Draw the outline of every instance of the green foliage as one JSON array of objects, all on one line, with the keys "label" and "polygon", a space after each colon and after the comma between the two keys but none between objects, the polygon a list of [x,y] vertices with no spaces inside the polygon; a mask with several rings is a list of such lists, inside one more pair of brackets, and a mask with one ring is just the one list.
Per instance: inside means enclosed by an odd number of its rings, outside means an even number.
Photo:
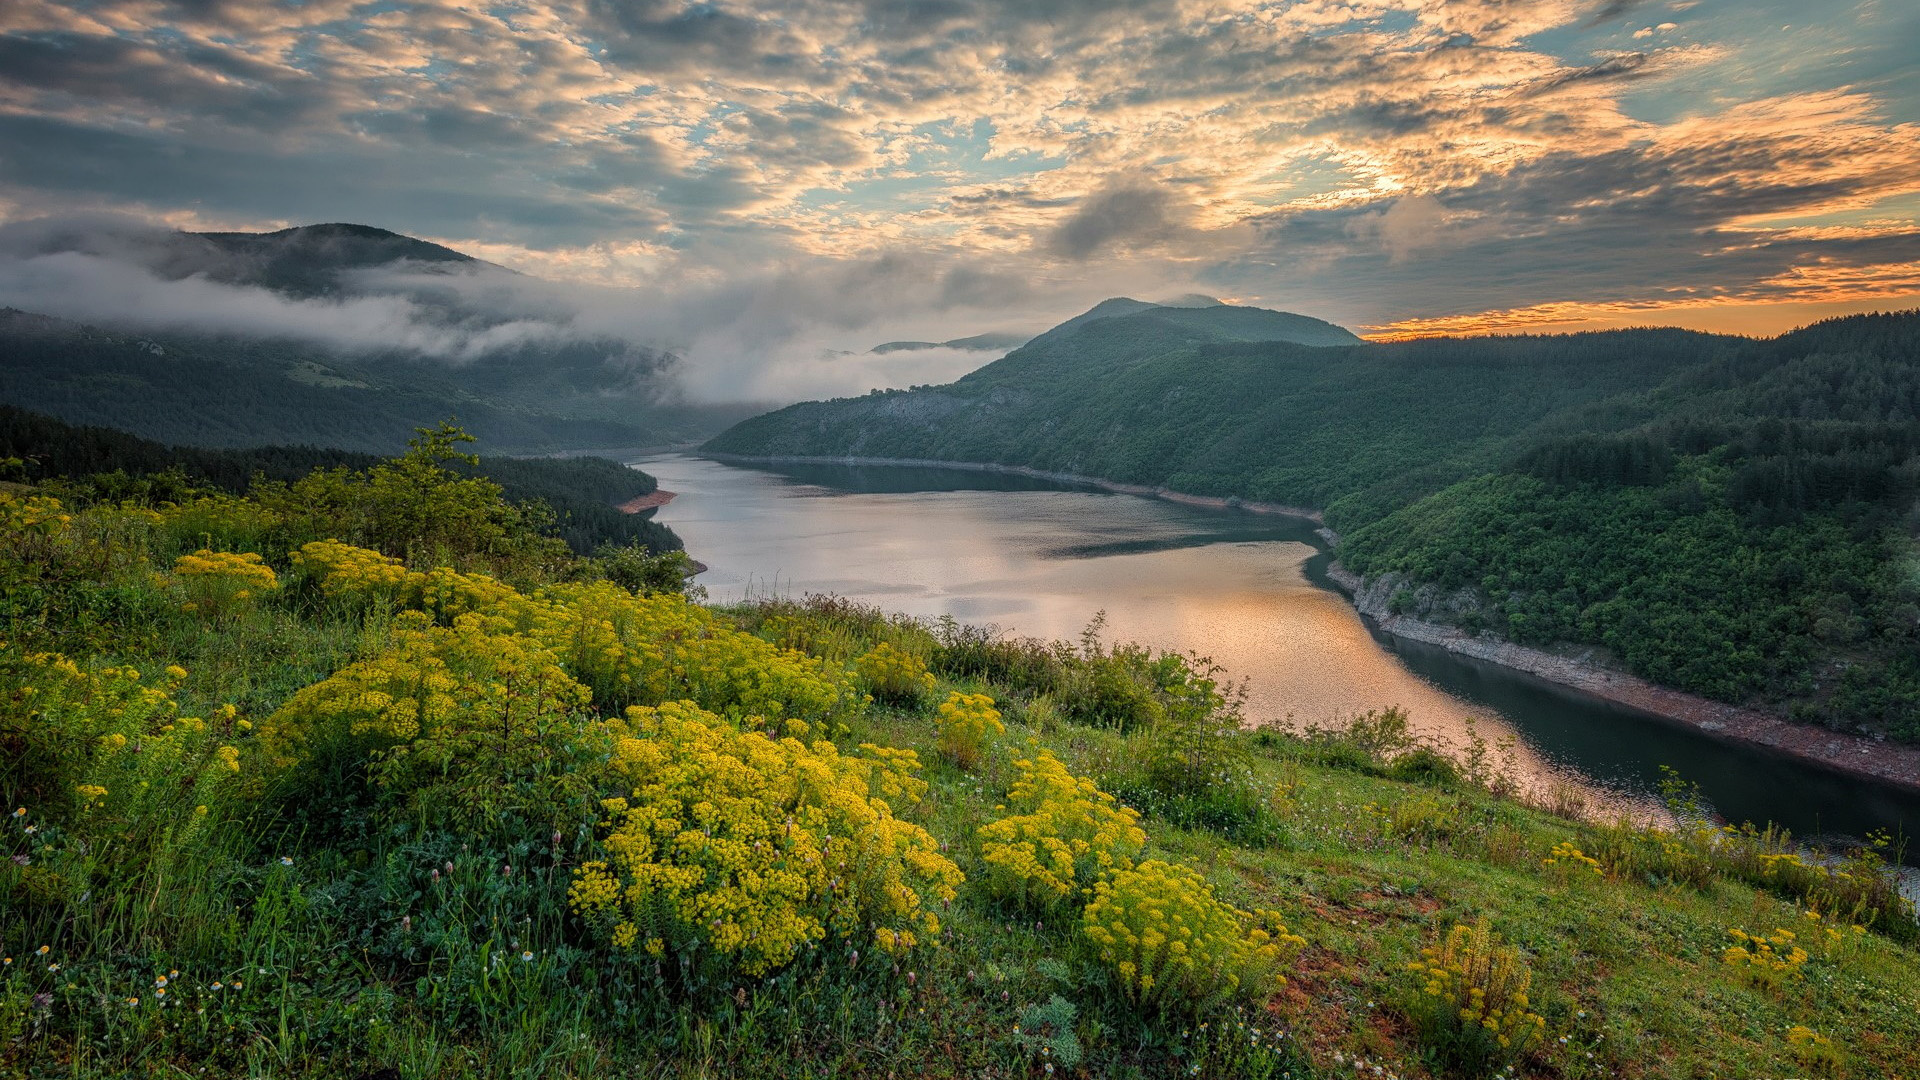
[{"label": "green foliage", "polygon": [[1280,967],[1306,943],[1278,921],[1276,912],[1249,913],[1220,902],[1202,876],[1182,866],[1151,860],[1097,882],[1082,919],[1082,932],[1119,979],[1121,994],[1132,1007],[1144,1013],[1204,1013],[1218,1004],[1244,996],[1263,997],[1284,980]]},{"label": "green foliage", "polygon": [[[1910,537],[1920,458],[1920,314],[1858,316],[1815,325],[1768,342],[1665,330],[1327,347],[1236,341],[1204,314],[1191,326],[1117,309],[1106,318],[1073,321],[949,386],[794,406],[741,424],[708,443],[707,450],[750,455],[853,455],[1016,464],[1200,494],[1320,508],[1343,535],[1337,551],[1347,568],[1387,583],[1390,610],[1532,644],[1576,643],[1607,648],[1638,676],[1726,701],[1789,702],[1798,718],[1920,740],[1920,578]],[[1135,682],[1095,668],[1084,722],[1127,723],[1151,709]],[[984,639],[953,642],[955,661],[983,674],[1013,659]]]},{"label": "green foliage", "polygon": [[1472,925],[1456,924],[1439,943],[1422,951],[1422,961],[1408,965],[1415,987],[1410,1008],[1423,1040],[1439,1059],[1485,1075],[1520,1058],[1530,1047],[1544,1040],[1547,1023],[1535,1009],[1529,993],[1533,978],[1531,968],[1517,948],[1502,941],[1484,917]]}]

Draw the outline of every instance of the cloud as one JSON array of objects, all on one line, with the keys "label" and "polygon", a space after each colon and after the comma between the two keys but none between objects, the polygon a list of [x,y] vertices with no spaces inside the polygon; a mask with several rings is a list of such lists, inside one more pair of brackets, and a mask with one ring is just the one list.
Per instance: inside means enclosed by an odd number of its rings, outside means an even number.
[{"label": "cloud", "polygon": [[1168,242],[1188,232],[1187,214],[1164,187],[1142,183],[1122,183],[1089,195],[1057,226],[1048,238],[1048,249],[1070,260],[1084,260],[1100,253],[1115,250],[1135,250]]},{"label": "cloud", "polygon": [[[805,366],[859,318],[926,338],[960,335],[1017,281],[1025,311],[1095,299],[1107,289],[1157,295],[1195,284],[1370,324],[1560,302],[1659,299],[1647,290],[1684,287],[1732,295],[1811,260],[1865,258],[1862,238],[1783,239],[1757,219],[1842,221],[1900,250],[1915,227],[1916,97],[1898,80],[1910,16],[1858,0],[1811,27],[1760,7],[1600,0],[1032,0],[564,0],[546,5],[322,0],[15,0],[0,6],[0,213],[15,218],[113,208],[192,227],[257,228],[326,220],[359,221],[435,238],[528,272],[632,287],[612,310],[680,304],[720,327],[710,333],[675,314],[629,319],[680,341],[728,341]],[[809,279],[890,295],[900,282],[913,282],[899,303],[870,305],[806,289]],[[738,328],[745,311],[770,321],[767,333]],[[1661,16],[1687,9],[1685,33]]]}]

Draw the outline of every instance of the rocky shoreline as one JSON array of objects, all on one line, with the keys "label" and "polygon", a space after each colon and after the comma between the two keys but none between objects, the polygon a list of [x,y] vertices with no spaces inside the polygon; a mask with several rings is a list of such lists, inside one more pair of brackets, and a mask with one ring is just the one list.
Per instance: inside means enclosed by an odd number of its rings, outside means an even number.
[{"label": "rocky shoreline", "polygon": [[1389,601],[1400,583],[1391,577],[1369,581],[1335,562],[1327,568],[1328,577],[1350,595],[1357,610],[1388,634],[1437,646],[1458,654],[1497,664],[1724,739],[1756,745],[1849,774],[1920,791],[1920,748],[1796,723],[1774,713],[1731,705],[1655,684],[1596,662],[1590,654],[1563,655],[1392,613]]},{"label": "rocky shoreline", "polygon": [[666,505],[676,497],[677,493],[657,489],[653,492],[637,497],[617,505],[617,509],[628,514],[636,514]]}]

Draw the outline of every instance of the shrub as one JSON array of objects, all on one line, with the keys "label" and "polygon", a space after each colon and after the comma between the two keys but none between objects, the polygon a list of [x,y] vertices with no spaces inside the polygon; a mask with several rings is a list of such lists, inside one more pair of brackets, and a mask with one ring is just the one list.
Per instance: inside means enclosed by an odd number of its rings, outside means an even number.
[{"label": "shrub", "polygon": [[1373,818],[1382,835],[1396,839],[1434,842],[1450,839],[1461,826],[1461,809],[1457,804],[1445,803],[1431,797],[1419,796],[1405,799],[1387,806],[1368,804],[1366,810]]},{"label": "shrub", "polygon": [[528,637],[499,632],[478,615],[461,616],[452,628],[433,627],[422,613],[408,612],[398,617],[386,651],[296,693],[262,725],[263,740],[281,768],[342,756],[368,759],[373,780],[431,818],[481,824],[510,809],[557,822],[580,812],[589,781],[575,767],[591,731],[578,712],[588,701],[587,691],[565,673],[552,653]]},{"label": "shrub", "polygon": [[305,544],[291,556],[293,566],[303,579],[317,584],[325,597],[361,608],[391,608],[399,606],[408,596],[412,575],[396,558],[335,540],[322,540]]},{"label": "shrub", "polygon": [[881,702],[915,708],[935,686],[935,679],[920,659],[897,649],[889,643],[881,642],[855,660],[854,666],[857,677],[875,699]]},{"label": "shrub", "polygon": [[84,667],[56,654],[0,654],[0,691],[26,707],[0,713],[0,799],[43,826],[32,862],[44,889],[78,896],[107,878],[124,881],[154,858],[176,849],[199,832],[208,816],[232,793],[241,770],[239,742],[247,726],[228,705],[204,717],[183,715],[172,694],[187,673],[175,666],[152,678],[128,665]]},{"label": "shrub", "polygon": [[712,957],[726,969],[759,976],[785,966],[801,951],[830,934],[845,940],[867,935],[883,951],[897,954],[934,939],[941,928],[931,903],[952,900],[963,876],[926,831],[893,815],[893,804],[916,802],[925,790],[914,753],[863,745],[859,756],[841,755],[832,744],[743,732],[724,718],[685,702],[629,709],[626,720],[608,723],[614,738],[612,770],[629,794],[606,800],[606,858],[585,863],[575,876],[570,895],[573,908],[596,925],[616,949],[678,959],[694,969]]},{"label": "shrub", "polygon": [[1082,919],[1083,933],[1118,979],[1123,997],[1140,1012],[1203,1012],[1238,997],[1264,995],[1285,981],[1279,969],[1306,942],[1287,931],[1275,912],[1245,913],[1219,901],[1203,877],[1187,867],[1150,860],[1097,883]]},{"label": "shrub", "polygon": [[1654,886],[1683,885],[1696,889],[1706,889],[1717,876],[1708,856],[1701,853],[1704,846],[1698,840],[1690,841],[1667,830],[1638,828],[1622,822],[1602,826],[1591,835],[1592,854],[1606,871],[1623,879],[1643,881]]},{"label": "shrub", "polygon": [[1043,750],[1030,759],[1015,762],[1021,774],[1009,793],[1006,807],[1011,813],[978,829],[983,859],[988,868],[986,882],[990,892],[1034,909],[1059,913],[1078,909],[1095,884],[1119,870],[1129,869],[1145,847],[1146,834],[1138,825],[1138,815],[1101,790],[1090,779],[1074,777],[1059,760]]},{"label": "shrub", "polygon": [[1817,1074],[1837,1076],[1843,1072],[1845,1061],[1840,1049],[1831,1038],[1803,1025],[1795,1024],[1788,1029],[1787,1038],[1790,1051],[1801,1065]]},{"label": "shrub", "polygon": [[939,707],[938,714],[940,736],[938,747],[940,752],[960,768],[971,769],[979,763],[991,738],[1005,734],[1005,727],[990,695],[953,691]]},{"label": "shrub", "polygon": [[284,522],[281,515],[249,499],[227,494],[213,494],[161,507],[156,512],[157,522],[172,552],[186,547],[257,551],[267,549]]},{"label": "shrub", "polygon": [[182,608],[210,621],[221,621],[231,618],[252,601],[279,588],[277,576],[259,554],[252,552],[230,553],[203,549],[176,559],[170,582],[175,591],[183,597]]},{"label": "shrub", "polygon": [[1599,860],[1587,855],[1570,840],[1564,840],[1557,844],[1542,861],[1543,867],[1556,878],[1566,883],[1605,876]]},{"label": "shrub", "polygon": [[1443,1059],[1490,1072],[1498,1065],[1514,1061],[1545,1034],[1545,1020],[1530,1007],[1531,970],[1517,949],[1500,941],[1484,917],[1473,925],[1455,924],[1440,944],[1423,950],[1423,960],[1408,966],[1418,985],[1412,1014],[1423,1040]]},{"label": "shrub", "polygon": [[590,688],[598,705],[615,709],[637,704],[654,706],[683,699],[739,721],[755,716],[772,719],[795,718],[828,728],[861,704],[845,672],[833,665],[742,632],[712,612],[674,593],[640,598],[608,582],[553,586],[514,607],[515,625],[555,651],[575,677]]},{"label": "shrub", "polygon": [[1798,942],[1798,934],[1784,928],[1778,928],[1764,936],[1750,934],[1740,928],[1730,928],[1729,933],[1737,943],[1724,951],[1723,960],[1743,981],[1757,988],[1776,993],[1803,974],[1802,969],[1810,955]]},{"label": "shrub", "polygon": [[655,552],[638,543],[623,546],[603,545],[596,550],[593,561],[605,578],[631,593],[647,596],[663,593],[685,594],[694,575],[701,571],[699,565],[682,550]]}]

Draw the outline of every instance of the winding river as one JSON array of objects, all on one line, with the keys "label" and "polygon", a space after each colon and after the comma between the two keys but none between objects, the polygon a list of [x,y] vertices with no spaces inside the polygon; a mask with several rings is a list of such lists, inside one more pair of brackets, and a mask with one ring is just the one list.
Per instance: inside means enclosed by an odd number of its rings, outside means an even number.
[{"label": "winding river", "polygon": [[1803,837],[1862,835],[1873,829],[1920,832],[1920,794],[1847,777],[1749,746],[1729,743],[1493,665],[1379,633],[1325,579],[1323,546],[1305,519],[1205,509],[1013,476],[924,468],[801,465],[745,467],[680,455],[660,455],[635,462],[678,495],[656,513],[709,569],[698,578],[716,603],[762,596],[832,593],[918,616],[994,625],[1009,633],[1075,640],[1097,612],[1105,612],[1105,637],[1208,656],[1246,684],[1249,721],[1322,724],[1396,704],[1408,710],[1417,729],[1443,743],[1464,746],[1471,728],[1490,743],[1511,740],[1516,778],[1537,790],[1574,785],[1590,800],[1614,806],[1649,806],[1664,764],[1697,784],[1715,809],[1730,820],[1776,821]]}]

